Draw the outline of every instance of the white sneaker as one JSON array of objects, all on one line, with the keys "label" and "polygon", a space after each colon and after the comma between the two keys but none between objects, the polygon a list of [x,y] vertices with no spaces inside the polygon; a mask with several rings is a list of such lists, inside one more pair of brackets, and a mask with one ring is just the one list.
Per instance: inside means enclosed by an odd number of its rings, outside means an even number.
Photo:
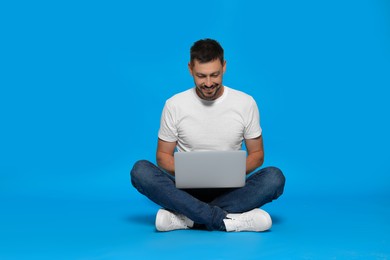
[{"label": "white sneaker", "polygon": [[241,231],[264,231],[270,229],[272,225],[272,221],[269,214],[263,210],[257,208],[250,211],[239,214],[228,214],[224,220],[225,227],[227,232],[236,231],[234,232]]},{"label": "white sneaker", "polygon": [[159,209],[157,213],[156,218],[155,224],[158,231],[168,231],[180,229],[187,229],[193,227],[194,223],[194,222],[185,216],[180,214],[170,212],[170,211],[163,209]]}]

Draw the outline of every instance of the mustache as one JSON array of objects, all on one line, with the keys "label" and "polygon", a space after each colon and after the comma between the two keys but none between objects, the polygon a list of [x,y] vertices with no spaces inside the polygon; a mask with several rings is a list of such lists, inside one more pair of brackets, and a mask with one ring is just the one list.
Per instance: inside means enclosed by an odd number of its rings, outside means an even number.
[{"label": "mustache", "polygon": [[220,85],[218,84],[211,84],[213,85],[209,86],[203,85],[199,87],[202,89],[211,89],[216,88]]}]

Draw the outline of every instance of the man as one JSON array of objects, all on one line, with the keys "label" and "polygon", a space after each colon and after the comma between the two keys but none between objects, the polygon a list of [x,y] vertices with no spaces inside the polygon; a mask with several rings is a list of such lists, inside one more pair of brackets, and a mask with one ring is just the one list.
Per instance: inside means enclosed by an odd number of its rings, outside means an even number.
[{"label": "man", "polygon": [[192,189],[182,190],[175,187],[174,176],[175,172],[173,155],[176,148],[180,152],[207,150],[240,150],[244,140],[247,150],[246,169],[247,175],[262,165],[264,158],[262,133],[257,105],[251,96],[223,85],[222,81],[226,68],[223,49],[217,41],[210,39],[196,41],[190,51],[190,61],[188,66],[195,83],[195,87],[178,94],[167,100],[163,110],[159,132],[156,157],[158,166],[144,160],[136,162],[131,172],[131,180],[133,185],[137,190],[162,207],[156,215],[156,230],[161,231],[204,227],[210,230],[233,231],[265,231],[271,227],[272,221],[268,213],[258,208],[277,198],[283,193],[285,178],[281,171],[275,167],[267,167],[253,173],[246,180],[246,184],[243,188],[220,189]]}]

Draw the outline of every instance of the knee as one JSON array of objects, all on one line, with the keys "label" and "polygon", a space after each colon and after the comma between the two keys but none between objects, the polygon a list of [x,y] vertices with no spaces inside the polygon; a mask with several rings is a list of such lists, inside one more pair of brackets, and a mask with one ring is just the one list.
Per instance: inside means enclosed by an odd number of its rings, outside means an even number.
[{"label": "knee", "polygon": [[146,160],[138,160],[133,166],[133,167],[130,172],[130,179],[133,185],[134,185],[135,182],[139,182],[140,178],[141,180],[144,175],[145,177],[145,173],[150,166],[153,165],[152,163]]},{"label": "knee", "polygon": [[268,167],[268,172],[269,182],[274,188],[276,192],[276,196],[278,197],[283,194],[285,183],[286,179],[283,173],[279,168],[275,167]]}]

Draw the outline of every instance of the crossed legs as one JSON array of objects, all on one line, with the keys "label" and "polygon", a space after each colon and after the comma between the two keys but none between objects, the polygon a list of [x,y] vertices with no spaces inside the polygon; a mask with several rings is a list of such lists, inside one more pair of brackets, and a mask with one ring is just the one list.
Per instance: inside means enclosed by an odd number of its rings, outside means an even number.
[{"label": "crossed legs", "polygon": [[281,171],[275,167],[270,167],[264,168],[252,174],[247,178],[245,187],[232,189],[227,189],[216,191],[212,194],[202,194],[194,190],[180,190],[175,187],[174,179],[155,165],[146,160],[142,160],[135,163],[130,173],[133,186],[141,193],[157,204],[168,210],[185,216],[198,224],[205,225],[208,230],[225,230],[224,220],[229,213],[243,213],[258,208],[267,203],[277,198],[283,193],[285,178]]}]

